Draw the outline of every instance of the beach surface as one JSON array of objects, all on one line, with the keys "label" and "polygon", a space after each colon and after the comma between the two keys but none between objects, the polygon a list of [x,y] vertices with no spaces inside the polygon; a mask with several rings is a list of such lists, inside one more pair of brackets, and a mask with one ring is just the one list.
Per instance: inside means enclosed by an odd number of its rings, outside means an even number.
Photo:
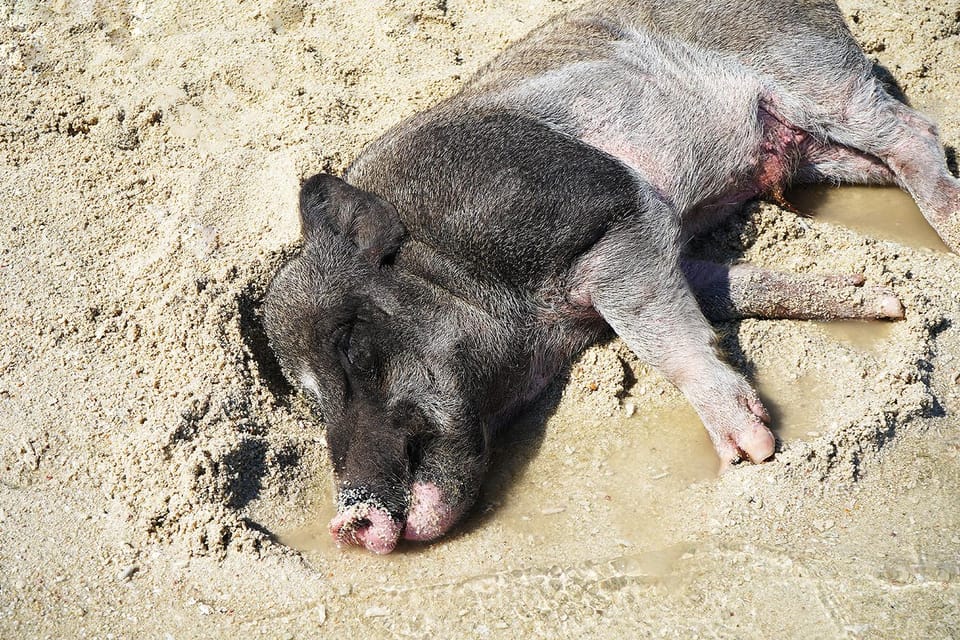
[{"label": "beach surface", "polygon": [[[753,203],[703,244],[714,256],[806,273],[859,273],[894,290],[904,302],[907,319],[893,323],[737,322],[716,326],[725,352],[760,388],[782,445],[773,462],[739,466],[721,476],[706,433],[679,393],[616,341],[589,349],[502,438],[476,510],[450,536],[433,545],[405,545],[386,558],[333,546],[325,527],[333,513],[331,472],[321,424],[279,374],[260,325],[260,302],[272,274],[298,242],[297,190],[301,179],[320,171],[341,172],[362,147],[401,119],[450,95],[493,55],[551,16],[577,3],[558,0],[445,0],[178,2],[6,2],[0,10],[0,318],[0,638],[262,638],[355,637],[466,638],[958,638],[960,616],[960,257],[938,250],[908,198],[895,189],[813,189],[794,194],[813,217]],[[913,106],[936,119],[955,174],[960,130],[960,0],[843,0],[842,9],[867,54],[889,71]],[[893,217],[895,208],[906,232],[868,224]]]}]

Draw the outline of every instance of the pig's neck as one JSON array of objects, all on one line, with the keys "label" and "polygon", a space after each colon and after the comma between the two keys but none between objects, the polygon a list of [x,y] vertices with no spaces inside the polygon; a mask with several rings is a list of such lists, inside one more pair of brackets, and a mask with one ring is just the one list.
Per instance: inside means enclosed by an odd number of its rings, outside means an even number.
[{"label": "pig's neck", "polygon": [[574,355],[608,333],[608,329],[595,314],[579,317],[556,305],[557,292],[551,290],[522,292],[491,278],[460,257],[451,257],[424,242],[411,239],[404,244],[395,262],[396,273],[411,287],[422,292],[418,297],[434,298],[445,308],[448,320],[456,324],[456,332],[477,334],[476,339],[465,341],[483,352],[472,354],[475,361],[486,365],[471,371],[472,380],[465,386],[481,390],[477,411],[495,428],[513,420],[518,412],[535,399]]},{"label": "pig's neck", "polygon": [[[499,396],[494,406],[514,403],[503,394],[510,395],[520,381],[513,379],[512,384],[502,385],[503,378],[516,378],[518,366],[525,364],[522,356],[517,362],[508,364],[500,346],[514,341],[508,338],[522,322],[522,318],[516,316],[516,305],[509,304],[510,292],[466,261],[453,258],[432,246],[419,240],[408,239],[395,259],[395,273],[415,295],[414,300],[434,300],[440,307],[445,320],[443,328],[453,333],[451,339],[489,351],[469,356],[492,366],[472,369],[467,373],[472,379],[463,386],[486,390],[478,400],[480,413],[486,414],[486,396]],[[474,334],[475,338],[463,341],[464,334]],[[509,355],[519,356],[514,348]],[[503,371],[510,371],[510,375],[503,376]],[[508,317],[512,308],[515,316]]]}]

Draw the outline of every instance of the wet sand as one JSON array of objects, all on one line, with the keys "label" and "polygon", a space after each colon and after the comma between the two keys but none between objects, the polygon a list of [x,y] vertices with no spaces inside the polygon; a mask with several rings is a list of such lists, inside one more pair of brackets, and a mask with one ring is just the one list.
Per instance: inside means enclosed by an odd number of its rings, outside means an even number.
[{"label": "wet sand", "polygon": [[[341,171],[362,146],[400,119],[447,96],[497,51],[570,3],[557,1],[313,3],[281,0],[219,7],[181,3],[31,2],[0,6],[0,188],[4,333],[0,347],[0,637],[237,637],[291,638],[351,635],[426,638],[598,637],[951,638],[960,626],[960,260],[914,232],[916,221],[885,230],[864,226],[841,210],[885,221],[895,217],[888,205],[915,221],[908,198],[890,190],[815,189],[796,199],[814,215],[801,216],[768,204],[750,206],[704,244],[707,254],[799,272],[858,273],[897,292],[906,306],[906,320],[883,324],[743,321],[716,326],[729,360],[756,381],[777,422],[778,454],[768,465],[738,467],[719,477],[708,439],[678,392],[616,342],[589,349],[498,444],[496,460],[475,512],[444,541],[430,546],[406,545],[387,558],[334,548],[324,532],[333,507],[323,428],[280,378],[259,325],[259,303],[270,276],[297,238],[296,194],[299,178],[320,171]],[[960,2],[842,2],[854,33],[918,108],[936,118],[951,158],[960,142]]]}]

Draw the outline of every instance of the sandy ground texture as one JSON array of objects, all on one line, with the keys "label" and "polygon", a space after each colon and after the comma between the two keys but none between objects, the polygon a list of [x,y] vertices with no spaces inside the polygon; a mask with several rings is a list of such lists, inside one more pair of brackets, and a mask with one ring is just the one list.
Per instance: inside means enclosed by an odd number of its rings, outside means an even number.
[{"label": "sandy ground texture", "polygon": [[[739,467],[719,479],[706,436],[679,394],[615,343],[588,351],[503,441],[477,510],[453,535],[435,546],[408,546],[386,558],[333,548],[324,529],[333,509],[323,429],[277,374],[259,324],[259,304],[270,275],[297,239],[296,194],[300,177],[322,170],[341,171],[362,146],[403,117],[448,95],[497,51],[570,3],[556,0],[445,0],[179,2],[17,1],[0,1],[0,308],[0,638],[395,637],[957,638],[960,630],[960,259],[764,205],[750,207],[707,244],[713,253],[800,272],[859,272],[894,289],[906,303],[907,320],[895,324],[827,326],[812,323],[747,321],[717,327],[732,361],[757,380],[779,423],[783,449],[771,464]],[[867,52],[890,70],[914,105],[938,119],[951,158],[960,142],[960,1],[846,0],[842,6]],[[883,191],[871,208],[897,196]]]}]

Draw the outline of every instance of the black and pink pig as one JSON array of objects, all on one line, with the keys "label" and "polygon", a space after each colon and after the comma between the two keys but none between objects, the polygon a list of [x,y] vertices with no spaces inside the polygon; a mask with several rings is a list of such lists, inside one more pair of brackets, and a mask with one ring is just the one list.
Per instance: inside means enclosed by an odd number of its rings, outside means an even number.
[{"label": "black and pink pig", "polygon": [[270,342],[290,380],[317,398],[337,480],[337,514],[329,526],[337,541],[388,554],[401,538],[428,542],[442,536],[473,504],[488,462],[491,441],[581,349],[614,334],[677,386],[696,409],[723,463],[768,460],[775,451],[767,413],[750,383],[720,357],[708,318],[900,318],[905,313],[897,296],[854,275],[794,275],[743,264],[728,266],[700,260],[684,251],[690,237],[703,235],[752,198],[781,201],[784,187],[801,182],[896,184],[909,192],[933,227],[954,251],[960,250],[960,183],[949,173],[933,122],[891,97],[851,35],[833,1],[643,0],[593,3],[550,21],[497,57],[453,97],[398,124],[366,147],[342,176],[317,175],[304,182],[300,197],[303,248],[277,275],[267,295],[265,317]]}]

